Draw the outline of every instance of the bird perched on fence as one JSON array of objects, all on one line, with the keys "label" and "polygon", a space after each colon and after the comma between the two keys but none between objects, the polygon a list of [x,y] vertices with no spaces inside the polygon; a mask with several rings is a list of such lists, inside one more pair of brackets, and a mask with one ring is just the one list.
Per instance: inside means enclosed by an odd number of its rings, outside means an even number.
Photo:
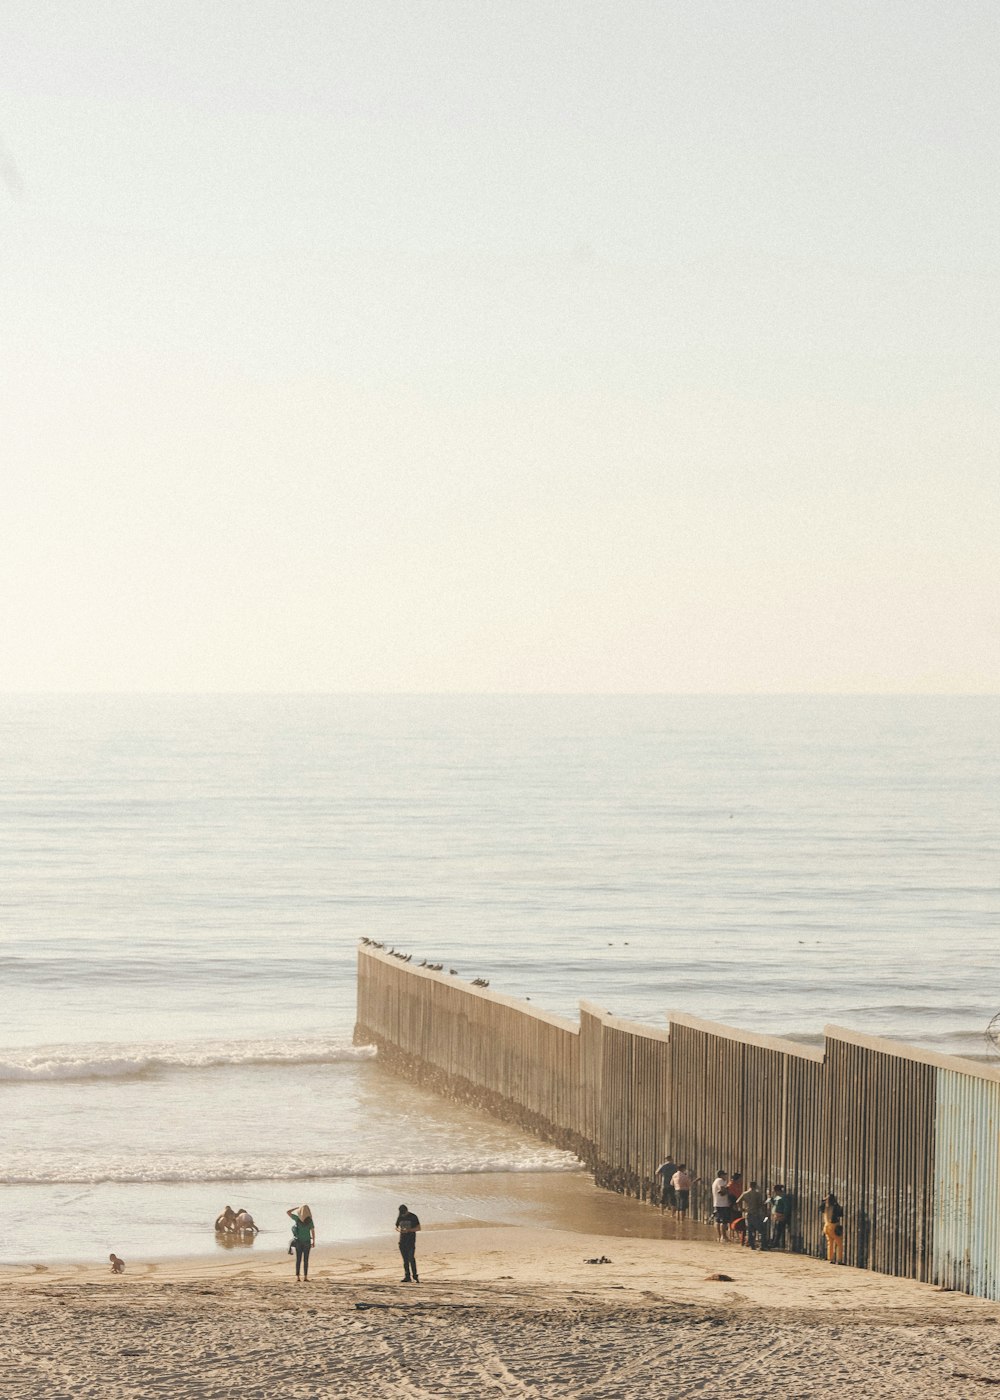
[{"label": "bird perched on fence", "polygon": [[489,984],[489,980],[481,978],[477,978],[472,980],[472,985],[482,987],[487,987]]}]

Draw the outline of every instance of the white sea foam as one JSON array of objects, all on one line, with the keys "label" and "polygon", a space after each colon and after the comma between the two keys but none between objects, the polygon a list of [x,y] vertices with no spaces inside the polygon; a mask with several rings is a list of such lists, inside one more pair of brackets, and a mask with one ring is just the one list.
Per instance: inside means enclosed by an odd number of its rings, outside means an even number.
[{"label": "white sea foam", "polygon": [[159,1073],[229,1067],[280,1066],[287,1067],[330,1064],[371,1059],[377,1054],[374,1046],[356,1046],[340,1041],[294,1039],[143,1044],[129,1047],[118,1044],[58,1045],[4,1051],[0,1061],[0,1082],[124,1079],[136,1078]]},{"label": "white sea foam", "polygon": [[215,1161],[171,1164],[156,1160],[137,1167],[135,1161],[105,1162],[98,1168],[84,1162],[61,1162],[54,1159],[35,1164],[25,1163],[0,1178],[0,1184],[13,1186],[131,1184],[159,1184],[285,1181],[289,1182],[417,1176],[470,1175],[493,1173],[544,1173],[580,1170],[580,1163],[574,1156],[556,1149],[533,1144],[522,1154],[484,1158],[457,1153],[446,1161],[426,1159],[388,1160],[374,1163],[342,1158],[283,1162],[254,1159],[219,1159]]}]

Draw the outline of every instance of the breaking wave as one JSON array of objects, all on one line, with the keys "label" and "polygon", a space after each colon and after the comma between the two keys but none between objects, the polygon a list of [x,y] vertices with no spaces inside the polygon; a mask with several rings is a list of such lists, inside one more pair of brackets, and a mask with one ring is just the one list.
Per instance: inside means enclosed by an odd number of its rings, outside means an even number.
[{"label": "breaking wave", "polygon": [[0,1184],[16,1186],[63,1185],[221,1183],[278,1181],[305,1182],[338,1179],[454,1175],[480,1175],[490,1173],[548,1173],[580,1170],[579,1160],[557,1149],[534,1145],[518,1153],[482,1158],[471,1152],[450,1154],[447,1160],[420,1159],[367,1162],[345,1158],[311,1159],[308,1163],[261,1160],[219,1159],[213,1162],[152,1162],[146,1167],[137,1167],[134,1161],[105,1163],[99,1168],[80,1163],[48,1161],[35,1164],[24,1163],[0,1177]]},{"label": "breaking wave", "polygon": [[135,1046],[117,1044],[44,1046],[17,1051],[5,1050],[0,1058],[0,1082],[133,1079],[169,1072],[231,1067],[278,1066],[284,1067],[332,1064],[375,1058],[375,1046],[357,1046],[341,1041],[283,1039],[271,1040],[165,1043],[151,1043]]}]

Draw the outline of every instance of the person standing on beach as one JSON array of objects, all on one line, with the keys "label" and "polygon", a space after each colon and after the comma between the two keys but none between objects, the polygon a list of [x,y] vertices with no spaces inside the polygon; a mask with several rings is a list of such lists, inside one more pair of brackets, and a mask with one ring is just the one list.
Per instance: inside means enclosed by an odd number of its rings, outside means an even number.
[{"label": "person standing on beach", "polygon": [[660,1178],[661,1192],[661,1207],[676,1212],[676,1197],[672,1182],[673,1177],[678,1169],[679,1164],[673,1161],[668,1154],[667,1159],[658,1166],[655,1174]]},{"label": "person standing on beach", "polygon": [[823,1223],[823,1232],[827,1242],[827,1256],[829,1262],[844,1264],[844,1251],[843,1208],[832,1191],[819,1206]]},{"label": "person standing on beach", "polygon": [[783,1184],[774,1184],[767,1202],[768,1222],[768,1232],[767,1247],[772,1250],[784,1250],[786,1230],[791,1212],[791,1201]]},{"label": "person standing on beach", "polygon": [[293,1244],[295,1255],[296,1282],[300,1280],[300,1270],[303,1281],[308,1281],[309,1254],[315,1243],[315,1227],[310,1208],[306,1203],[301,1206],[290,1209],[285,1213],[292,1219]]},{"label": "person standing on beach", "polygon": [[755,1181],[751,1180],[748,1189],[742,1193],[737,1202],[737,1209],[742,1212],[746,1227],[743,1242],[750,1248],[764,1248],[765,1205],[763,1194]]},{"label": "person standing on beach", "polygon": [[738,1170],[729,1177],[727,1187],[731,1205],[735,1207],[744,1190],[742,1170]]},{"label": "person standing on beach", "polygon": [[734,1217],[733,1206],[729,1191],[729,1178],[725,1168],[720,1167],[711,1185],[713,1214],[718,1242],[726,1242],[729,1225]]},{"label": "person standing on beach", "polygon": [[686,1218],[689,1206],[690,1191],[694,1184],[702,1178],[698,1177],[692,1178],[687,1169],[686,1164],[681,1163],[672,1180],[676,1201],[676,1214],[678,1218]]},{"label": "person standing on beach", "polygon": [[399,1236],[399,1249],[403,1259],[404,1269],[404,1277],[400,1282],[419,1282],[415,1257],[416,1234],[421,1228],[419,1218],[404,1204],[400,1204],[395,1227]]}]

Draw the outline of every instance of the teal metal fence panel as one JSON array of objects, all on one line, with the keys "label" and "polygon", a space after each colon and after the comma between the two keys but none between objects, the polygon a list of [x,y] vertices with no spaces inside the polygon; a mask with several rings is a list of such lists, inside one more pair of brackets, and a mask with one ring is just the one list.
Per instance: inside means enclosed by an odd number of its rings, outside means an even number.
[{"label": "teal metal fence panel", "polygon": [[941,1068],[937,1072],[937,1112],[935,1135],[933,1273],[936,1283],[1000,1302],[1000,1081]]}]

